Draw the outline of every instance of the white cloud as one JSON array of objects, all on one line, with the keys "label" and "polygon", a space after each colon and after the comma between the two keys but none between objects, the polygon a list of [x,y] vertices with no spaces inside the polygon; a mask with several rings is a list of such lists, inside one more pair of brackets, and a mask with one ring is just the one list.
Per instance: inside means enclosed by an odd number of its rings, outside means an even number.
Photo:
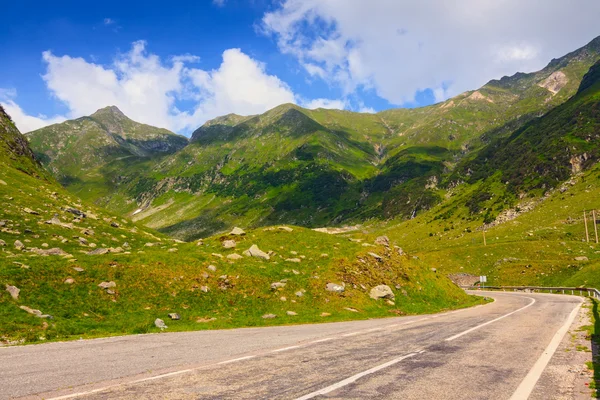
[{"label": "white cloud", "polygon": [[224,7],[226,2],[226,0],[213,0],[213,4],[219,7]]},{"label": "white cloud", "polygon": [[104,25],[110,25],[115,24],[115,20],[114,20],[110,18],[105,18],[103,22],[104,22]]},{"label": "white cloud", "polygon": [[61,116],[49,117],[44,115],[32,116],[28,115],[12,100],[8,100],[4,101],[0,101],[0,103],[4,108],[7,114],[11,116],[12,119],[23,134],[43,127],[49,125],[65,121],[65,118]]},{"label": "white cloud", "polygon": [[[75,118],[94,113],[97,109],[114,104],[133,120],[188,134],[210,118],[229,113],[236,113],[245,115],[261,113],[280,104],[302,102],[285,83],[275,76],[267,73],[265,65],[245,54],[239,49],[230,49],[223,52],[221,65],[213,70],[201,70],[190,65],[199,61],[198,57],[188,54],[171,57],[164,61],[156,55],[147,52],[145,41],[134,42],[129,52],[117,56],[111,65],[103,65],[67,55],[58,56],[49,51],[43,53],[46,70],[43,79],[54,98],[66,105],[69,111],[66,115],[49,118],[28,115],[11,99],[4,93],[6,107],[20,129],[25,132],[69,118]],[[319,100],[322,106],[341,107],[342,102]],[[179,101],[186,101],[186,110],[178,110]]]},{"label": "white cloud", "polygon": [[406,0],[381,0],[374,2],[355,0],[283,0],[274,10],[265,14],[262,23],[263,31],[274,36],[281,51],[295,56],[311,77],[318,77],[342,89],[345,95],[356,93],[357,89],[374,89],[378,95],[394,104],[401,104],[413,101],[417,92],[426,89],[432,89],[437,101],[480,86],[490,79],[512,74],[519,71],[539,70],[553,58],[561,56],[585,44],[598,35],[597,18],[600,13],[600,3],[596,0],[552,1],[544,0],[464,0],[459,6],[454,3],[437,0],[410,1]]},{"label": "white cloud", "polygon": [[317,99],[311,100],[307,102],[302,103],[302,106],[309,109],[325,108],[326,109],[335,109],[342,110],[348,108],[348,103],[344,100],[337,100],[331,99],[319,98]]}]

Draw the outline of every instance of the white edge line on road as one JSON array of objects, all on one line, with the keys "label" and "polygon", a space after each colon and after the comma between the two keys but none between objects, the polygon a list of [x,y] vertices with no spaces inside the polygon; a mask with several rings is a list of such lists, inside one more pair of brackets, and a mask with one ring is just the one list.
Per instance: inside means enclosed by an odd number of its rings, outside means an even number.
[{"label": "white edge line on road", "polygon": [[572,311],[565,322],[555,334],[547,347],[512,395],[509,400],[524,400],[528,399],[530,395],[550,360],[560,344],[565,335],[568,331],[581,307],[582,303],[580,302]]},{"label": "white edge line on road", "polygon": [[325,338],[317,340],[310,342],[310,344],[320,343],[330,341],[336,339],[332,337],[328,337],[330,338]]},{"label": "white edge line on road", "polygon": [[218,365],[222,365],[232,363],[239,361],[251,359],[257,357],[254,355],[249,355],[251,356],[247,356],[229,360],[223,361],[216,364]]},{"label": "white edge line on road", "polygon": [[488,325],[498,321],[507,317],[523,310],[533,305],[536,301],[534,298],[526,297],[532,301],[525,306],[492,320],[481,324],[460,333],[445,339],[445,341],[452,341],[469,333]]},{"label": "white edge line on road", "polygon": [[283,348],[276,349],[271,351],[271,353],[283,352],[284,351],[295,349],[302,347],[303,346],[297,345],[293,345],[295,346],[291,346]]},{"label": "white edge line on road", "polygon": [[185,373],[192,372],[192,369],[184,369],[186,370],[181,370],[169,373],[154,376],[146,378],[144,378],[130,382],[131,383],[139,383],[158,379],[177,375]]},{"label": "white edge line on road", "polygon": [[393,365],[398,363],[401,361],[414,356],[422,353],[423,350],[411,353],[397,358],[375,367],[352,376],[332,385],[311,393],[305,395],[296,399],[297,400],[308,400],[318,396],[323,395],[329,393],[354,382],[363,377],[374,373]]}]

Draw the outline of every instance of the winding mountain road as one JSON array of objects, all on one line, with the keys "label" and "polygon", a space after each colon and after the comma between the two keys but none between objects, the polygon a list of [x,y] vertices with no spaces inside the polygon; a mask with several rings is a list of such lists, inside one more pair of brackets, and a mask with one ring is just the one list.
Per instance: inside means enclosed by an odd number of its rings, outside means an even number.
[{"label": "winding mountain road", "polygon": [[482,306],[440,314],[324,324],[144,335],[16,347],[0,348],[0,398],[65,399],[71,398],[94,399],[334,399],[553,399],[553,388],[539,384],[546,366],[580,309],[581,299],[575,296],[489,292],[496,302]]}]

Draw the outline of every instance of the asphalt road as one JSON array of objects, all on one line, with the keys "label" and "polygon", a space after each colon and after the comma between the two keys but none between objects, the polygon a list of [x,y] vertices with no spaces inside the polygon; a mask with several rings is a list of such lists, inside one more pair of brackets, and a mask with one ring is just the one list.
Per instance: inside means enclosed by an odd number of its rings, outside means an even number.
[{"label": "asphalt road", "polygon": [[573,296],[489,292],[496,302],[482,306],[441,314],[338,323],[213,331],[156,334],[5,348],[0,348],[0,398],[166,399],[432,399],[526,399],[533,392],[536,398],[553,398],[551,394],[540,393],[536,383],[577,313],[582,300]]}]

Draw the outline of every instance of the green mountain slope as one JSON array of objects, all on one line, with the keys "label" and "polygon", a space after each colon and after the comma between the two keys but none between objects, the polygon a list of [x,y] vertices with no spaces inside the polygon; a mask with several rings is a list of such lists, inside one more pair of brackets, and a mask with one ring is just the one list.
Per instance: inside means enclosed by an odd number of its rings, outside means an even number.
[{"label": "green mountain slope", "polygon": [[[359,243],[302,228],[278,227],[249,231],[242,235],[229,234],[210,238],[198,243],[181,243],[83,201],[61,187],[37,162],[23,137],[1,108],[0,110],[0,344],[14,344],[160,331],[154,321],[159,318],[165,321],[169,331],[175,331],[347,320],[437,311],[479,303],[480,299],[471,298],[429,267],[391,247],[371,245],[367,248]],[[395,301],[369,298],[370,289],[381,284],[389,285],[395,296]],[[266,251],[253,256],[243,254],[254,245]],[[169,313],[178,313],[181,319],[169,320]],[[327,283],[336,284],[335,291],[327,290]],[[380,259],[369,255],[369,251],[379,253]],[[273,318],[262,317],[273,313]]]},{"label": "green mountain slope", "polygon": [[[462,94],[445,102],[424,108],[390,110],[375,114],[364,114],[333,110],[307,110],[290,104],[282,105],[261,115],[249,116],[227,115],[208,122],[193,134],[189,145],[169,155],[147,158],[118,156],[115,150],[107,157],[94,142],[82,151],[90,157],[98,157],[100,166],[71,180],[61,179],[71,191],[108,209],[179,238],[192,239],[225,230],[236,224],[254,227],[276,223],[289,223],[310,227],[386,219],[396,217],[411,218],[443,200],[445,178],[490,143],[503,139],[522,126],[564,102],[576,93],[585,73],[600,57],[600,37],[584,47],[552,62],[540,72],[514,75],[490,82],[478,90]],[[48,155],[45,165],[58,177],[74,175],[63,171],[79,171],[85,155],[76,159],[63,158],[63,163],[53,162],[52,146],[41,145],[40,141],[51,133],[39,131],[31,143],[36,152]]]}]

